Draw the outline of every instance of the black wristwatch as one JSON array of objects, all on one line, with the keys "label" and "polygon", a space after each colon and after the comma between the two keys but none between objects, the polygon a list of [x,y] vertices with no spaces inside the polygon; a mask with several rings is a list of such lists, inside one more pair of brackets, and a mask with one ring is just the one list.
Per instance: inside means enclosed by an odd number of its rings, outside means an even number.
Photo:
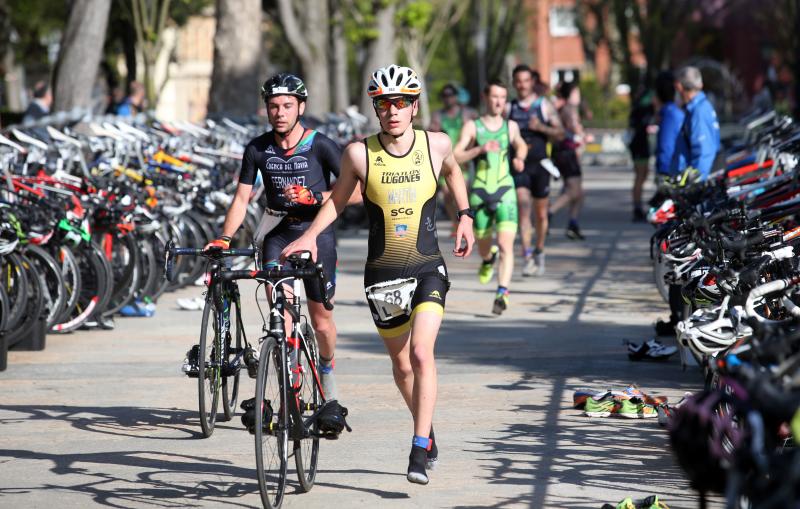
[{"label": "black wristwatch", "polygon": [[475,216],[475,212],[474,210],[470,208],[466,208],[458,211],[457,214],[458,219],[460,220],[462,216],[467,216],[474,220]]}]

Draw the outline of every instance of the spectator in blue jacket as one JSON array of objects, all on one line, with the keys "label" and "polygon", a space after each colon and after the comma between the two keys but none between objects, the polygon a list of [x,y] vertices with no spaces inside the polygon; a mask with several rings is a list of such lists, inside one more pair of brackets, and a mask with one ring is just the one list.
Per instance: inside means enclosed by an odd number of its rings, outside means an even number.
[{"label": "spectator in blue jacket", "polygon": [[702,90],[703,86],[702,75],[696,67],[687,66],[679,71],[675,84],[676,89],[681,98],[684,105],[685,117],[681,130],[676,140],[676,145],[671,167],[671,173],[676,174],[681,172],[688,167],[698,169],[701,180],[705,180],[712,170],[720,145],[719,125],[716,113],[712,105]]},{"label": "spectator in blue jacket", "polygon": [[672,162],[677,139],[684,121],[685,116],[684,112],[675,102],[675,77],[671,71],[663,71],[657,76],[655,84],[658,106],[658,131],[655,155],[656,180],[675,175],[672,171]]}]

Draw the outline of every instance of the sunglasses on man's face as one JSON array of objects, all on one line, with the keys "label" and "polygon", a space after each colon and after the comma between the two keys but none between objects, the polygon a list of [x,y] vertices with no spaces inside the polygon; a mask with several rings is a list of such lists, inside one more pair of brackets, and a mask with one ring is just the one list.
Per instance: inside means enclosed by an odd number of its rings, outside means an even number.
[{"label": "sunglasses on man's face", "polygon": [[373,102],[374,107],[381,111],[388,112],[393,104],[398,110],[406,108],[413,104],[414,99],[407,97],[399,97],[393,99],[387,98],[383,98],[375,99]]}]

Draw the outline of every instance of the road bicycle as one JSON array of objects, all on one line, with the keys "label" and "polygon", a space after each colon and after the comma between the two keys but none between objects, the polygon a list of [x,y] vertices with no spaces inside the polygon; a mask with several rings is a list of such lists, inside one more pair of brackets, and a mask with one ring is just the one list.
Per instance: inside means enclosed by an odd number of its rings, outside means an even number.
[{"label": "road bicycle", "polygon": [[240,296],[238,285],[234,280],[226,278],[225,259],[232,257],[256,257],[256,249],[208,249],[175,247],[171,240],[166,247],[165,271],[169,281],[174,278],[175,258],[179,256],[193,256],[207,258],[205,304],[203,310],[199,343],[190,351],[190,355],[196,354],[197,373],[190,372],[188,376],[197,378],[200,422],[204,437],[210,437],[213,433],[219,409],[220,394],[224,419],[229,420],[234,416],[238,395],[241,369],[248,344],[242,320]]},{"label": "road bicycle", "polygon": [[268,325],[264,323],[265,335],[261,340],[256,377],[255,399],[242,402],[244,413],[242,420],[250,432],[254,434],[258,482],[263,506],[270,509],[277,509],[282,503],[286,483],[288,458],[293,454],[301,491],[306,493],[313,487],[317,471],[320,438],[338,438],[338,432],[322,431],[316,419],[326,404],[317,365],[318,353],[314,332],[302,310],[301,299],[295,292],[288,296],[283,283],[305,280],[316,281],[320,288],[324,307],[329,310],[334,306],[327,300],[326,285],[322,264],[314,264],[310,259],[310,253],[289,255],[285,266],[276,266],[257,271],[240,270],[222,272],[223,280],[253,279],[268,285],[271,297],[271,306]]}]

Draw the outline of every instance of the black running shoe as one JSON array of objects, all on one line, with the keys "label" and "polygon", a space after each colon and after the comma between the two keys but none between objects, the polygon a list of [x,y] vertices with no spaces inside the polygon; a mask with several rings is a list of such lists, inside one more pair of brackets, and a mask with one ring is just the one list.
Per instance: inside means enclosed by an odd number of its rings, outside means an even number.
[{"label": "black running shoe", "polygon": [[654,327],[657,335],[662,336],[675,336],[675,324],[670,322],[666,322],[662,320],[658,320],[655,324]]},{"label": "black running shoe", "polygon": [[321,431],[326,434],[329,438],[336,438],[346,428],[348,432],[352,431],[345,418],[348,414],[347,408],[340,405],[337,400],[329,400],[323,407],[317,417],[317,420]]},{"label": "black running shoe", "polygon": [[580,231],[579,227],[575,224],[570,224],[567,228],[565,233],[566,237],[572,240],[585,240],[585,238]]},{"label": "black running shoe", "polygon": [[412,449],[409,458],[409,463],[407,475],[407,480],[412,483],[426,485],[429,481],[426,471],[427,456],[428,452],[426,448],[414,445],[412,445]]},{"label": "black running shoe", "polygon": [[638,209],[634,209],[633,213],[632,222],[637,223],[643,223],[647,222],[647,217],[643,210],[636,208]]}]

